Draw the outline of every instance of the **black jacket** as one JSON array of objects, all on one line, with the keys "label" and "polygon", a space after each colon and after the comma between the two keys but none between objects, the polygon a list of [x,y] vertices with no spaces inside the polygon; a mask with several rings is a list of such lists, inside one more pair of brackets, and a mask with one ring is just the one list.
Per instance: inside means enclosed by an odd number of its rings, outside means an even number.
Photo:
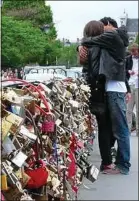
[{"label": "black jacket", "polygon": [[128,72],[130,70],[132,70],[133,64],[133,62],[132,55],[128,55],[126,58],[126,66],[125,64],[126,68],[126,76],[129,81],[130,75]]},{"label": "black jacket", "polygon": [[[127,87],[127,91],[130,92],[130,87],[128,83],[129,75],[128,71],[129,69],[129,63],[125,62],[125,53],[126,47],[128,44],[128,36],[125,27],[121,27],[115,31],[107,32],[99,36],[85,39],[83,39],[82,44],[83,45],[88,47],[89,49],[89,59],[91,55],[91,58],[89,64],[89,65],[93,66],[88,68],[90,69],[89,76],[91,76],[91,70],[94,75],[96,68],[98,72],[98,67],[99,69],[99,74],[101,74],[105,75],[107,80],[110,80],[125,81]],[[84,66],[84,71],[87,71],[87,66],[88,65]],[[128,65],[128,67],[125,66]]]},{"label": "black jacket", "polygon": [[128,45],[128,36],[125,28],[123,27],[120,28],[114,31],[106,32],[96,37],[92,37],[86,38],[83,39],[82,44],[83,46],[87,46],[89,48],[95,45],[100,47],[101,49],[100,63],[99,72],[100,74],[104,74],[105,75],[107,80],[125,81],[125,75],[126,77],[125,70],[125,52],[126,48]]}]

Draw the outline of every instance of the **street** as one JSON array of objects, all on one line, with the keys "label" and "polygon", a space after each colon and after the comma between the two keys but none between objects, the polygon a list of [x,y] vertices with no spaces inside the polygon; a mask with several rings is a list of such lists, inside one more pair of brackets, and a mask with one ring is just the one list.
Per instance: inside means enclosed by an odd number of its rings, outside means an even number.
[{"label": "street", "polygon": [[[131,137],[131,165],[132,165],[130,174],[128,175],[104,175],[100,173],[98,179],[95,183],[92,184],[92,183],[85,179],[84,182],[84,187],[83,184],[80,188],[79,195],[78,199],[81,200],[138,200],[138,137],[133,135]],[[95,165],[99,168],[101,162],[97,143],[97,139],[95,139],[94,150],[92,156],[92,161],[94,165]]]}]

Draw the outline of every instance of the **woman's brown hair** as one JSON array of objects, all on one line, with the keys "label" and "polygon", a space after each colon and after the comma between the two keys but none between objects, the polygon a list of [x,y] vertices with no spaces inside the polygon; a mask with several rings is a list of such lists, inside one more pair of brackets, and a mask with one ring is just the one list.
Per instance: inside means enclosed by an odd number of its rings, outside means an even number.
[{"label": "woman's brown hair", "polygon": [[103,33],[104,31],[104,26],[102,22],[98,21],[92,21],[88,22],[85,26],[83,33],[84,37],[92,37],[97,36]]}]

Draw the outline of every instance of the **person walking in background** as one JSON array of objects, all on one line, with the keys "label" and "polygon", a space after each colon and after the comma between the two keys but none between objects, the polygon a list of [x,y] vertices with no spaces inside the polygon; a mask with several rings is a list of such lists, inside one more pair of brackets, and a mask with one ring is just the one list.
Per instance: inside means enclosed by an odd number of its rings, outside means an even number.
[{"label": "person walking in background", "polygon": [[16,68],[14,71],[14,78],[18,78],[18,70]]},{"label": "person walking in background", "polygon": [[139,113],[138,106],[138,73],[139,69],[138,65],[139,53],[139,48],[137,44],[133,44],[130,49],[131,53],[132,54],[128,57],[127,61],[130,66],[132,66],[132,69],[129,69],[130,78],[129,81],[130,86],[131,90],[131,98],[128,103],[127,106],[127,117],[128,125],[131,132],[132,130],[133,114],[134,107],[135,107],[136,123],[136,133],[138,136],[139,132],[139,126],[138,117]]},{"label": "person walking in background", "polygon": [[23,69],[21,68],[19,75],[19,79],[23,79],[24,73]]},{"label": "person walking in background", "polygon": [[6,70],[6,72],[5,70],[2,78],[3,80],[8,79],[8,70]]}]

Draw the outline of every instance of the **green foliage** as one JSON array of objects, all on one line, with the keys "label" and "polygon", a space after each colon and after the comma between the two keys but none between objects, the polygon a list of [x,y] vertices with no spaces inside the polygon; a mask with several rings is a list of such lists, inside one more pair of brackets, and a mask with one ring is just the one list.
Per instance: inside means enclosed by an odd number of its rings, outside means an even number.
[{"label": "green foliage", "polygon": [[18,21],[14,19],[11,17],[3,16],[2,19],[2,64],[7,66],[16,67],[24,65],[29,63],[36,62],[41,62],[42,59],[44,55],[45,50],[47,49],[48,55],[51,50],[51,47],[46,39],[46,35],[42,33],[40,29],[35,28],[31,23],[27,22]]},{"label": "green foliage", "polygon": [[71,44],[73,45],[66,47],[68,46],[63,46],[60,51],[60,55],[58,59],[58,64],[62,65],[71,66],[77,66],[77,50],[76,52],[77,45]]},{"label": "green foliage", "polygon": [[[77,66],[77,58],[76,45],[72,45],[69,47],[64,47],[62,43],[56,40],[57,34],[53,21],[53,17],[52,12],[50,6],[45,6],[45,0],[4,0],[2,10],[2,66],[13,67],[17,67],[32,63],[38,63],[41,65],[46,65],[47,63],[50,65],[56,65],[54,64],[62,65]],[[41,29],[44,25],[49,25],[50,28],[48,33],[44,33]]]},{"label": "green foliage", "polygon": [[136,37],[135,43],[139,44],[139,33]]},{"label": "green foliage", "polygon": [[[46,6],[44,0],[11,0],[13,1],[4,0],[2,11],[2,66],[14,67],[23,66],[30,63],[39,63],[45,66],[47,61],[52,62],[55,58],[58,51],[57,50],[58,47],[56,39],[57,34],[53,22],[52,12],[50,6]],[[50,24],[50,28],[48,33],[43,32],[40,28],[46,24]]]},{"label": "green foliage", "polygon": [[46,24],[49,24],[53,22],[52,12],[50,6],[46,6],[44,0],[11,0],[13,1],[4,0],[3,6],[2,8],[2,12],[5,16],[6,15],[15,17],[15,19],[20,20],[26,20],[31,21],[34,25],[38,26],[42,26]]}]

